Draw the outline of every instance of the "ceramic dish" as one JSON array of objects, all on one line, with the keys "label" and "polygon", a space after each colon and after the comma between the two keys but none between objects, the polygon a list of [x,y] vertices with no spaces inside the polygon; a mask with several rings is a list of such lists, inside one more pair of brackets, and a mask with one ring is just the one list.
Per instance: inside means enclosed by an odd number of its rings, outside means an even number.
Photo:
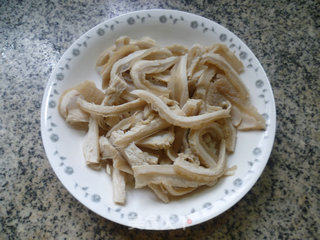
[{"label": "ceramic dish", "polygon": [[[215,217],[230,208],[242,198],[253,186],[261,174],[268,160],[274,140],[276,123],[276,116],[274,99],[271,87],[267,77],[260,63],[247,46],[236,36],[225,28],[215,22],[193,14],[171,10],[145,10],[122,15],[106,21],[96,26],[76,40],[63,55],[52,73],[47,85],[43,99],[41,113],[41,128],[43,142],[48,159],[54,171],[62,183],[75,198],[91,210],[109,220],[135,228],[160,230],[182,228],[201,223]],[[86,80],[93,80],[100,88],[101,80],[95,69],[95,65],[97,58],[101,52],[113,43],[115,39],[122,35],[126,35],[132,38],[151,37],[162,45],[168,45],[176,43],[185,45],[189,47],[196,42],[205,46],[217,42],[225,43],[238,56],[245,66],[245,72],[241,74],[241,78],[249,90],[252,103],[266,119],[267,127],[265,131],[239,132],[235,153],[228,157],[228,166],[237,165],[238,168],[235,175],[221,179],[215,187],[199,190],[181,199],[165,204],[157,199],[155,195],[146,189],[130,189],[127,194],[127,203],[123,206],[113,204],[111,178],[103,171],[94,171],[86,166],[82,154],[81,145],[85,133],[75,130],[68,126],[58,113],[57,105],[60,94],[66,89]]]}]

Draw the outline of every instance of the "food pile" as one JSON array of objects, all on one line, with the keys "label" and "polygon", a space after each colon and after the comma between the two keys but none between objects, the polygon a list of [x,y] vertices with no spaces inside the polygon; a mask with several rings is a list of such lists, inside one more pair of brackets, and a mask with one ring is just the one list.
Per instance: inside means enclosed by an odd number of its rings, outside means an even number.
[{"label": "food pile", "polygon": [[235,151],[237,130],[265,130],[265,121],[250,102],[248,91],[238,76],[245,70],[243,64],[225,45],[217,43],[207,47],[196,44],[189,49],[177,44],[161,48],[154,40],[147,37],[137,40],[122,36],[116,40],[114,45],[105,50],[95,64],[102,78],[101,90],[93,82],[87,81],[67,90],[60,96],[59,111],[62,117],[73,127],[87,131],[82,148],[87,166],[96,170],[103,168],[112,176],[114,203],[125,204],[126,186],[130,181],[134,183],[135,188],[149,187],[162,201],[167,202],[171,199],[191,192],[203,185],[212,186],[222,177],[233,173],[236,167],[227,168],[227,155]]}]

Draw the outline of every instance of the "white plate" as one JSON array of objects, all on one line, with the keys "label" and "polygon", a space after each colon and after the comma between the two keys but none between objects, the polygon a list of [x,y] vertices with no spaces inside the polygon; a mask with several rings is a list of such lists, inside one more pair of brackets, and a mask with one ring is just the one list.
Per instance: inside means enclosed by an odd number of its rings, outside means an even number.
[{"label": "white plate", "polygon": [[[171,10],[146,10],[126,14],[106,21],[93,28],[82,36],[65,52],[52,73],[47,85],[43,99],[41,113],[41,128],[43,142],[47,156],[53,169],[60,180],[72,195],[87,207],[96,213],[112,221],[135,228],[146,229],[172,229],[181,228],[201,223],[218,215],[227,210],[237,202],[250,190],[261,174],[269,158],[275,136],[276,116],[274,99],[271,87],[266,75],[258,60],[246,45],[232,33],[215,22],[193,14]],[[111,181],[104,171],[97,172],[86,167],[81,149],[81,144],[85,133],[70,128],[60,116],[57,110],[57,104],[60,94],[66,89],[86,80],[94,80],[97,86],[101,86],[101,80],[95,69],[95,63],[100,53],[113,43],[115,39],[122,35],[126,35],[133,38],[150,37],[165,45],[177,43],[189,46],[195,43],[207,45],[217,42],[221,42],[228,45],[242,61],[246,67],[241,78],[249,90],[252,102],[266,119],[267,125],[266,131],[239,132],[235,154],[228,157],[228,166],[237,165],[236,175],[222,179],[215,187],[201,190],[182,199],[165,204],[161,202],[149,191],[145,189],[130,189],[127,195],[127,202],[125,206],[119,206],[113,203]]]}]

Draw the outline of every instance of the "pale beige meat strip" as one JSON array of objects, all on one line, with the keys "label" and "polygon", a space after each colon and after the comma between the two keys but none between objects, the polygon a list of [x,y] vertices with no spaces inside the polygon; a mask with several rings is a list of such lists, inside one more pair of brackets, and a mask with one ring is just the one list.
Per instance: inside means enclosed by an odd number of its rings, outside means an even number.
[{"label": "pale beige meat strip", "polygon": [[124,172],[131,174],[133,174],[130,166],[127,161],[123,158],[119,151],[113,146],[112,145],[106,137],[102,136],[101,136],[99,140],[99,144],[102,158],[104,159],[108,159],[109,158],[113,160],[113,167],[118,169]]},{"label": "pale beige meat strip", "polygon": [[238,59],[234,53],[230,51],[230,50],[225,44],[217,43],[215,44],[209,48],[209,51],[216,53],[220,55],[224,58],[225,58],[228,63],[233,67],[236,72],[240,74],[241,73],[244,71],[244,66],[242,62]]},{"label": "pale beige meat strip", "polygon": [[153,84],[149,81],[146,78],[146,74],[157,73],[165,71],[167,69],[173,65],[174,65],[177,59],[176,57],[170,57],[165,59],[149,61],[151,60],[141,60],[136,62],[132,67],[130,73],[131,77],[136,88],[147,90],[153,92],[158,95],[164,94],[169,92],[167,88],[162,86],[160,86]]},{"label": "pale beige meat strip", "polygon": [[133,170],[135,179],[135,188],[141,188],[150,184],[165,184],[177,187],[197,187],[204,184],[196,180],[193,180],[184,176],[178,175],[175,170],[173,165],[167,165],[148,165],[132,166]]},{"label": "pale beige meat strip", "polygon": [[126,187],[125,176],[123,172],[116,168],[113,168],[112,171],[112,176],[113,194],[113,201],[118,204],[125,204],[126,198]]},{"label": "pale beige meat strip", "polygon": [[203,166],[208,167],[216,167],[216,161],[218,161],[217,156],[213,155],[212,152],[208,152],[204,145],[202,144],[204,144],[202,140],[204,134],[209,133],[207,132],[212,132],[212,135],[216,135],[220,140],[223,136],[223,133],[221,129],[220,130],[221,126],[216,123],[213,123],[201,129],[194,130],[194,129],[190,130],[189,137],[188,135],[189,140],[189,144],[192,151],[200,157],[200,160]]},{"label": "pale beige meat strip", "polygon": [[139,49],[136,45],[130,44],[126,45],[125,45],[113,53],[106,64],[101,72],[102,80],[103,78],[102,84],[102,88],[104,89],[108,86],[110,78],[110,74],[112,67],[113,66],[115,62],[124,57],[135,51],[139,50]]},{"label": "pale beige meat strip", "polygon": [[166,149],[170,147],[173,142],[175,138],[174,131],[173,133],[173,128],[171,128],[168,130],[161,131],[149,137],[145,138],[141,140],[136,143],[139,146],[146,147],[152,149],[158,150],[159,149]]},{"label": "pale beige meat strip", "polygon": [[177,174],[190,180],[206,183],[215,181],[216,180],[223,175],[226,168],[225,144],[225,141],[226,140],[222,139],[220,145],[219,155],[219,159],[216,167],[210,168],[206,168],[190,163],[182,158],[179,157],[175,160],[174,165],[174,169]]},{"label": "pale beige meat strip", "polygon": [[228,117],[230,112],[230,108],[216,111],[195,116],[181,116],[174,113],[160,98],[153,94],[143,90],[135,90],[130,93],[135,95],[149,103],[153,109],[159,113],[160,117],[175,126],[179,126],[183,128],[192,128],[197,129],[202,127],[207,124],[216,120]]},{"label": "pale beige meat strip", "polygon": [[152,184],[152,183],[147,186],[152,190],[153,190],[153,191],[158,198],[165,203],[168,203],[169,201],[169,199],[167,193],[165,192],[160,184]]},{"label": "pale beige meat strip", "polygon": [[180,105],[180,107],[184,107],[183,106],[187,101],[189,97],[188,87],[187,70],[187,55],[185,55],[180,58],[180,60],[172,74],[169,82],[168,87],[170,90],[170,95],[171,99],[176,100]]},{"label": "pale beige meat strip", "polygon": [[235,71],[225,59],[221,56],[217,54],[209,53],[205,55],[204,55],[202,60],[200,61],[204,63],[209,63],[215,65],[216,67],[224,72],[228,80],[239,92],[240,95],[239,95],[241,99],[246,100],[249,98],[249,94],[247,89],[240,79],[238,75]]},{"label": "pale beige meat strip", "polygon": [[158,157],[152,154],[145,152],[144,152],[139,148],[132,142],[127,147],[122,150],[123,154],[127,160],[131,167],[134,166],[148,164],[157,164],[158,162]]},{"label": "pale beige meat strip", "polygon": [[118,147],[124,147],[128,145],[130,143],[134,141],[138,141],[153,134],[170,126],[170,124],[164,120],[159,118],[155,118],[147,125],[143,125],[143,124],[132,127],[131,129],[124,133],[120,130],[113,131],[111,134],[111,138],[113,142],[114,145]]},{"label": "pale beige meat strip", "polygon": [[100,167],[100,160],[99,139],[99,129],[97,121],[92,117],[90,117],[88,131],[85,137],[83,144],[83,152],[86,163],[86,165],[94,169],[99,169]]},{"label": "pale beige meat strip", "polygon": [[120,114],[124,112],[142,107],[147,103],[141,99],[137,99],[130,102],[119,105],[106,106],[93,104],[88,102],[83,99],[79,98],[78,101],[79,105],[82,110],[95,115],[102,116],[112,116]]}]

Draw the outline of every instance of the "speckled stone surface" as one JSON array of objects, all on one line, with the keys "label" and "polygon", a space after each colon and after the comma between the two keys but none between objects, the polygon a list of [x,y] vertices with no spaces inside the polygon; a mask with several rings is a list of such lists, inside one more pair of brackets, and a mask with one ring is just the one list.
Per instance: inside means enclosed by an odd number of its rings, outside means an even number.
[{"label": "speckled stone surface", "polygon": [[[315,239],[320,236],[320,146],[319,117],[320,99],[320,5],[319,1],[236,1],[182,1],[166,0],[115,1],[51,1],[0,1],[0,159],[0,239],[212,239]],[[55,175],[48,162],[42,145],[40,133],[40,109],[43,92],[50,73],[64,51],[83,33],[104,20],[126,12],[149,8],[162,8],[177,9],[198,14],[216,21],[229,29],[246,42],[261,62],[271,82],[274,91],[277,108],[277,130],[275,144],[268,164],[260,179],[249,193],[231,209],[218,217],[205,223],[182,230],[157,232],[151,231],[132,230],[104,219],[87,209],[73,198],[64,188]]]}]

